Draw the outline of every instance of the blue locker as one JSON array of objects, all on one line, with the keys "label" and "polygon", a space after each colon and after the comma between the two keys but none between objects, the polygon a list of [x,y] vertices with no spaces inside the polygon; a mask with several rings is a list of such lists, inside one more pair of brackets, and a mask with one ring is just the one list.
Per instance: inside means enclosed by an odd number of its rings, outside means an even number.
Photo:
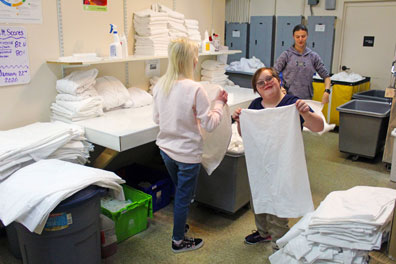
[{"label": "blue locker", "polygon": [[246,23],[226,23],[226,37],[225,41],[226,45],[231,50],[240,50],[243,52],[241,53],[230,55],[228,55],[228,59],[227,63],[229,63],[235,61],[239,61],[242,57],[246,58],[248,53],[247,52],[248,29],[248,24]]},{"label": "blue locker", "polygon": [[276,27],[275,53],[274,59],[274,63],[281,54],[282,52],[286,50],[294,44],[293,33],[293,28],[297,25],[302,23],[303,16],[277,16]]},{"label": "blue locker", "polygon": [[336,16],[308,16],[308,31],[309,35],[307,43],[307,47],[319,54],[322,59],[325,66],[330,73],[332,72],[331,69],[332,65],[334,44],[335,28],[335,22]]},{"label": "blue locker", "polygon": [[251,19],[249,31],[249,58],[252,58],[254,56],[259,59],[264,63],[267,68],[273,65],[274,33],[275,20],[275,16],[251,16]]}]

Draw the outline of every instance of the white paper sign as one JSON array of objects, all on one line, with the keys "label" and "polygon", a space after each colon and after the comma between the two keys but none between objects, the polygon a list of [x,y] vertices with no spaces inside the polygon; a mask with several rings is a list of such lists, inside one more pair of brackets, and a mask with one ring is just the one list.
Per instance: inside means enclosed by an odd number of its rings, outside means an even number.
[{"label": "white paper sign", "polygon": [[325,25],[323,24],[316,24],[315,27],[315,31],[318,32],[325,32]]},{"label": "white paper sign", "polygon": [[240,31],[236,30],[232,31],[232,37],[238,37],[239,39],[240,35]]},{"label": "white paper sign", "polygon": [[147,60],[146,62],[145,73],[147,77],[159,76],[160,74],[160,60],[158,59],[154,60]]},{"label": "white paper sign", "polygon": [[21,27],[9,26],[0,26],[0,86],[22,84],[30,82],[30,78],[29,61],[27,45],[27,34],[25,28]]},{"label": "white paper sign", "polygon": [[41,0],[0,0],[0,23],[42,23],[42,7]]}]

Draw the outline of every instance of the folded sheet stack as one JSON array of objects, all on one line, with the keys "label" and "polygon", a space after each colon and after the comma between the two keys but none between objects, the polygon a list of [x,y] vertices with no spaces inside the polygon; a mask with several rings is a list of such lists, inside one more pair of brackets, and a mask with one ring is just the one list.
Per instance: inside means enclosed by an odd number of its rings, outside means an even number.
[{"label": "folded sheet stack", "polygon": [[60,202],[81,190],[91,185],[96,185],[102,187],[111,189],[110,195],[120,200],[124,200],[124,194],[120,184],[126,182],[112,172],[71,163],[64,161],[52,159],[38,161],[19,170],[0,184],[0,219],[6,226],[14,221],[21,223],[30,231],[41,235],[50,213]]},{"label": "folded sheet stack", "polygon": [[396,190],[387,188],[364,186],[357,186],[345,191],[337,191],[330,193],[320,205],[315,212],[307,214],[280,239],[276,241],[281,250],[270,256],[271,263],[286,263],[290,264],[297,263],[367,263],[369,250],[380,250],[383,239],[390,230],[391,221],[395,204],[396,194]]},{"label": "folded sheet stack", "polygon": [[221,63],[221,62],[214,60],[205,60],[201,65],[202,68],[201,73],[201,81],[207,81],[213,84],[217,84],[223,86],[230,84],[230,81],[225,73],[225,67],[226,65]]},{"label": "folded sheet stack", "polygon": [[158,12],[154,11],[150,9],[147,9],[134,13],[135,44],[135,55],[144,55],[163,56],[167,56],[167,50],[169,42],[168,17],[168,13]]},{"label": "folded sheet stack", "polygon": [[201,35],[199,31],[199,24],[198,20],[190,19],[185,19],[185,26],[187,30],[188,38],[199,43],[201,42]]},{"label": "folded sheet stack", "polygon": [[160,13],[167,14],[168,16],[168,21],[167,26],[169,30],[169,36],[171,40],[174,39],[182,37],[188,37],[188,32],[185,26],[185,18],[184,14],[182,14],[171,9],[161,4],[153,4],[152,6],[152,10],[153,10]]},{"label": "folded sheet stack", "polygon": [[85,71],[74,71],[63,79],[57,80],[56,84],[56,88],[58,92],[55,103],[52,103],[51,108],[52,112],[51,119],[67,122],[79,121],[85,119],[92,118],[98,116],[103,115],[103,100],[98,94],[94,87],[98,72],[97,68]]},{"label": "folded sheet stack", "polygon": [[93,148],[92,144],[88,143],[84,136],[84,130],[78,126],[69,124],[62,122],[56,121],[54,122],[39,122],[18,128],[4,131],[0,131],[0,182],[8,177],[17,170],[38,160],[50,158],[56,158],[62,160],[70,161],[76,163],[84,164],[89,157],[89,153]]}]

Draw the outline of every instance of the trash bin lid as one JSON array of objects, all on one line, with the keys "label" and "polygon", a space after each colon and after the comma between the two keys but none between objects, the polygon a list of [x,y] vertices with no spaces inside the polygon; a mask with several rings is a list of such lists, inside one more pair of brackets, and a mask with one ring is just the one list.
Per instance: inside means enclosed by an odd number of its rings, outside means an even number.
[{"label": "trash bin lid", "polygon": [[95,185],[91,185],[81,190],[64,200],[55,208],[55,210],[60,209],[64,210],[63,209],[75,206],[79,204],[88,200],[97,195],[101,195],[101,196],[107,193],[107,189]]}]

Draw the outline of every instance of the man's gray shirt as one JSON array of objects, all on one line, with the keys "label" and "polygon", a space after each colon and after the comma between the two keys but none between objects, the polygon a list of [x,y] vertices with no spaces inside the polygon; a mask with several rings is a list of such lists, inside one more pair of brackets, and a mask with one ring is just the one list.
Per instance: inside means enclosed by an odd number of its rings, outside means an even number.
[{"label": "man's gray shirt", "polygon": [[313,93],[312,80],[313,82],[313,75],[317,72],[324,79],[329,76],[329,74],[323,63],[323,62],[318,54],[307,47],[301,55],[294,47],[291,47],[282,53],[275,63],[274,67],[279,73],[282,72],[284,82],[283,86],[287,89],[289,93],[302,99],[312,99]]}]

